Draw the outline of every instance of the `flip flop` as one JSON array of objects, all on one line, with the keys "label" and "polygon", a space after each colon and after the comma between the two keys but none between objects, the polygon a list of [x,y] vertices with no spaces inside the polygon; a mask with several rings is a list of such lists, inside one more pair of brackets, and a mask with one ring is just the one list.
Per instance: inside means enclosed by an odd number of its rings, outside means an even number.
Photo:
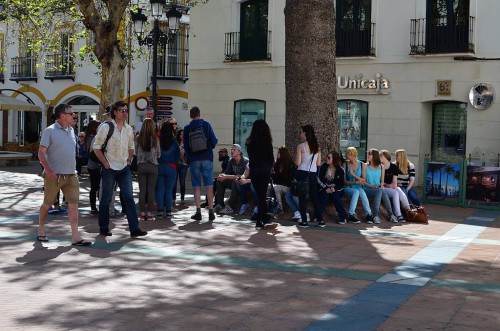
[{"label": "flip flop", "polygon": [[72,246],[90,246],[92,243],[90,241],[86,241],[82,239],[82,240],[79,241],[75,243],[72,243]]},{"label": "flip flop", "polygon": [[48,242],[49,240],[48,241],[47,236],[37,236],[37,241],[44,242]]}]

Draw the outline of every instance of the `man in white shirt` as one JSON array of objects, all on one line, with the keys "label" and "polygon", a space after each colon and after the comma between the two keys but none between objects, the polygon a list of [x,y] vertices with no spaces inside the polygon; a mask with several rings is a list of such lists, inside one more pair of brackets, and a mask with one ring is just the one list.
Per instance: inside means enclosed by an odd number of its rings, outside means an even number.
[{"label": "man in white shirt", "polygon": [[[151,107],[149,106],[144,109],[145,117],[146,118],[152,119],[154,115],[154,109]],[[143,121],[141,121],[137,123],[135,131],[136,134],[139,134],[142,127]]]},{"label": "man in white shirt", "polygon": [[115,183],[118,183],[123,199],[131,237],[145,236],[148,232],[140,230],[133,196],[132,181],[132,175],[130,167],[134,151],[134,135],[132,127],[126,123],[128,112],[128,105],[122,101],[117,101],[111,107],[110,111],[112,119],[111,123],[114,125],[114,130],[112,135],[108,142],[105,154],[101,151],[101,147],[106,139],[110,126],[106,125],[99,128],[94,141],[93,148],[96,155],[102,163],[102,196],[100,201],[99,216],[100,235],[111,236],[112,234],[109,229],[109,206],[114,188]]}]

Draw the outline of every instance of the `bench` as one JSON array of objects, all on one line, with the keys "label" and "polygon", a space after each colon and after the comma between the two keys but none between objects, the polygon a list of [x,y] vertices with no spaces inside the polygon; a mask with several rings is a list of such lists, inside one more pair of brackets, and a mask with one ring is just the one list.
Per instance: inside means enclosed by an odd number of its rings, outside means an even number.
[{"label": "bench", "polygon": [[14,166],[23,165],[28,163],[32,158],[32,153],[15,152],[11,151],[0,151],[0,166],[6,166],[4,165]]}]

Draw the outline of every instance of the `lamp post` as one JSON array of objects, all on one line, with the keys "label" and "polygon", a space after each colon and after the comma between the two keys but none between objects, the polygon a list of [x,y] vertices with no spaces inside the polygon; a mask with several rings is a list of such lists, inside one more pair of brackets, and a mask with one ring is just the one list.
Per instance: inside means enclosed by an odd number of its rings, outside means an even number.
[{"label": "lamp post", "polygon": [[[157,83],[158,49],[158,45],[165,46],[174,41],[175,34],[178,32],[180,19],[182,17],[182,13],[177,10],[175,4],[167,11],[166,0],[150,0],[152,14],[154,21],[153,29],[146,36],[144,30],[144,23],[148,21],[148,17],[143,13],[143,9],[139,8],[136,12],[131,12],[131,17],[134,24],[136,34],[140,45],[152,46],[153,60],[151,81],[152,89],[152,105],[154,112],[154,122],[157,118],[157,96],[158,90]],[[166,33],[160,29],[159,20],[162,16],[165,12],[168,20],[168,32]]]}]

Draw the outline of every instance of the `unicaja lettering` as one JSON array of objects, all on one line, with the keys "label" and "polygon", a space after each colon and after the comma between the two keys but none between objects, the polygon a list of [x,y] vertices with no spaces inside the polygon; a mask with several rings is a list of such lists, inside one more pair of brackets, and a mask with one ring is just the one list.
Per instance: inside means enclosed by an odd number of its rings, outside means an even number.
[{"label": "unicaja lettering", "polygon": [[348,76],[337,76],[337,89],[373,89],[379,91],[382,89],[389,89],[389,82],[386,78],[382,78],[382,74],[378,73],[375,75],[375,79],[363,79],[362,75],[357,75],[356,77],[352,78]]}]

